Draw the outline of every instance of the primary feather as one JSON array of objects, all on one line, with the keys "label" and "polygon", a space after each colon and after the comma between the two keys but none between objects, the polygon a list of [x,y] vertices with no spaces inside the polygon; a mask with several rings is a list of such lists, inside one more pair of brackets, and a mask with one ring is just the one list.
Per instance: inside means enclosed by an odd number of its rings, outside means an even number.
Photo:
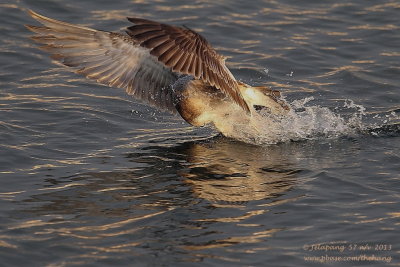
[{"label": "primary feather", "polygon": [[45,17],[32,11],[28,11],[31,16],[44,26],[37,26],[27,25],[26,27],[37,34],[31,38],[38,43],[42,44],[41,49],[50,53],[53,59],[57,60],[67,66],[75,67],[77,72],[104,85],[121,88],[124,88],[128,94],[132,95],[150,105],[175,113],[173,89],[172,91],[171,85],[177,80],[177,75],[161,63],[155,57],[150,54],[148,49],[141,47],[138,42],[128,36],[117,33],[96,30],[63,22]]}]

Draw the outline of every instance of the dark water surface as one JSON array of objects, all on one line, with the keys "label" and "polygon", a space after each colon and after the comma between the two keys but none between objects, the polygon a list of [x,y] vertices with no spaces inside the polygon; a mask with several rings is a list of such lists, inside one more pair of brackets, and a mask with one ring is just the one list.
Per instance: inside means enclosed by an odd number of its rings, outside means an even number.
[{"label": "dark water surface", "polygon": [[[329,1],[284,0],[270,1],[99,1],[1,0],[0,8],[0,266],[325,266],[400,266],[400,90],[400,4],[398,0],[366,1],[357,0]],[[282,91],[288,101],[314,99],[300,108],[314,107],[311,116],[323,118],[315,122],[320,129],[306,134],[300,140],[272,145],[256,146],[221,137],[212,129],[191,127],[178,117],[156,111],[139,103],[120,90],[97,85],[55,64],[27,38],[31,34],[22,25],[35,22],[24,13],[29,8],[50,17],[99,29],[118,31],[129,25],[125,16],[137,16],[190,27],[200,32],[223,54],[229,57],[228,64],[235,76],[250,84],[265,84]],[[356,131],[350,134],[339,129],[333,136],[324,134],[324,126],[331,117],[321,115],[322,107],[346,120],[356,119]]]}]

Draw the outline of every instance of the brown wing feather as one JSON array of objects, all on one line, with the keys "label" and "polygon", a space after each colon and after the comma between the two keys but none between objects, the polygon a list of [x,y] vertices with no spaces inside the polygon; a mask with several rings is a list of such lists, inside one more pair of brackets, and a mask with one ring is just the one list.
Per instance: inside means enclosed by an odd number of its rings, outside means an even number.
[{"label": "brown wing feather", "polygon": [[[26,27],[37,34],[31,38],[36,42],[42,44],[41,48],[51,54],[52,58],[59,61],[65,65],[77,68],[76,72],[80,73],[102,84],[114,87],[124,88],[128,94],[133,95],[137,98],[155,107],[175,113],[176,111],[173,101],[173,91],[170,85],[174,83],[177,79],[176,75],[151,55],[148,49],[141,47],[138,43],[128,36],[110,32],[100,31],[63,22],[45,17],[32,11],[28,11],[31,16],[44,26],[36,26],[28,25]],[[157,30],[159,26],[153,24],[153,29]],[[144,33],[148,35],[148,28],[145,28]]]},{"label": "brown wing feather", "polygon": [[226,66],[223,57],[218,54],[211,46],[203,36],[188,28],[183,28],[160,23],[144,19],[134,18],[127,18],[136,25],[127,28],[127,32],[131,37],[139,42],[141,46],[151,49],[151,54],[157,57],[159,61],[163,63],[174,71],[194,76],[196,79],[200,79],[221,90],[230,97],[247,112],[250,112],[249,108],[240,92],[237,81]]}]

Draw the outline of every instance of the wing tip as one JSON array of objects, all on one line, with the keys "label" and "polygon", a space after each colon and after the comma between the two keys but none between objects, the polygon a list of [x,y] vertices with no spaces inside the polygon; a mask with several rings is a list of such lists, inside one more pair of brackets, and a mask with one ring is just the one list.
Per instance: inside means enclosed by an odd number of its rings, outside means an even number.
[{"label": "wing tip", "polygon": [[36,12],[31,9],[28,9],[27,13],[33,18],[36,20],[47,19],[46,17]]},{"label": "wing tip", "polygon": [[34,15],[39,14],[37,13],[31,9],[28,9],[27,13],[31,16],[36,16]]},{"label": "wing tip", "polygon": [[65,22],[47,17],[40,14],[30,9],[28,9],[27,13],[34,19],[43,25],[50,28],[60,28],[64,27],[73,29],[78,30],[83,30],[88,32],[92,32],[96,30],[90,28]]}]

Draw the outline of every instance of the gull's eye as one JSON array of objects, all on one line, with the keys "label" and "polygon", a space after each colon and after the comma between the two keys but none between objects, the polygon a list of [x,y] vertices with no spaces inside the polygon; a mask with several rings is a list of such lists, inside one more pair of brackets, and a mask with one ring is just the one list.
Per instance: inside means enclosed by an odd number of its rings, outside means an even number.
[{"label": "gull's eye", "polygon": [[253,105],[254,109],[258,112],[260,112],[271,113],[271,112],[270,108],[266,107],[267,106],[257,105]]},{"label": "gull's eye", "polygon": [[254,109],[257,111],[261,111],[264,107],[260,105],[253,105]]}]

